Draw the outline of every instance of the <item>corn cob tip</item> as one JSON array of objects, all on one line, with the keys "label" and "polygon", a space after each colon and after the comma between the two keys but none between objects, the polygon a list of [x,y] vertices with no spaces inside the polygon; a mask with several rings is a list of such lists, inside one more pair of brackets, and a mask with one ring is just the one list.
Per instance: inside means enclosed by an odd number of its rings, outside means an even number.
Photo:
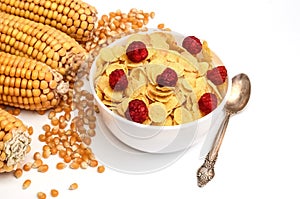
[{"label": "corn cob tip", "polygon": [[17,128],[17,129],[12,130],[12,138],[4,143],[4,151],[6,154],[6,163],[8,167],[13,166],[14,166],[14,169],[20,162],[24,161],[25,156],[27,152],[27,149],[30,143],[31,143],[31,139],[27,131],[21,128]]},{"label": "corn cob tip", "polygon": [[69,91],[69,83],[65,80],[63,75],[58,71],[43,63],[32,59],[9,54],[10,53],[0,52],[0,104],[2,104],[16,107],[29,110],[37,110],[37,111],[50,109],[58,105],[63,96]]},{"label": "corn cob tip", "polygon": [[[66,94],[69,90],[69,82],[64,80],[64,77],[57,71],[49,67],[50,72],[51,71],[53,75],[53,79],[57,84],[56,90],[55,91],[62,96],[62,95]],[[60,98],[59,95],[58,98]]]},{"label": "corn cob tip", "polygon": [[28,133],[28,128],[23,124],[21,120],[18,119],[9,113],[4,110],[0,109],[0,135],[1,133],[0,140],[0,173],[5,172],[9,172],[17,168],[20,163],[24,160],[30,146],[31,139]]},{"label": "corn cob tip", "polygon": [[[82,48],[82,51],[74,52],[70,52],[66,55],[66,59],[65,68],[58,68],[58,72],[63,75],[67,81],[72,81],[77,74],[78,71],[81,67],[86,61],[88,56],[87,55],[87,51],[80,46],[80,48]],[[64,69],[67,68],[67,70]]]}]

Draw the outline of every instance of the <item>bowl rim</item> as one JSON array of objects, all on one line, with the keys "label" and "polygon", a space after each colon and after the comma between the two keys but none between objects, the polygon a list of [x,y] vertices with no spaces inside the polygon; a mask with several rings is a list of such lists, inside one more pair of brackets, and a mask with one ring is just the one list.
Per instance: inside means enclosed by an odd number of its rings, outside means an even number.
[{"label": "bowl rim", "polygon": [[[95,99],[100,106],[113,117],[131,126],[135,126],[139,128],[146,128],[144,127],[152,128],[155,130],[161,129],[162,127],[167,129],[168,130],[174,130],[182,128],[187,128],[201,122],[212,118],[216,113],[220,111],[224,111],[224,107],[227,100],[231,92],[231,84],[232,84],[230,72],[226,66],[227,72],[227,88],[226,93],[222,100],[219,104],[213,111],[206,115],[202,117],[187,123],[170,126],[157,126],[149,124],[142,124],[135,122],[129,120],[125,118],[110,110],[100,99],[97,94],[95,88],[95,74],[97,66],[96,65],[96,58],[95,58],[90,69],[89,76],[89,84],[91,88],[92,93]],[[127,38],[127,37],[131,35],[131,34],[118,39],[112,43],[105,47],[105,48],[114,45],[122,40]],[[182,34],[172,31],[167,31],[156,29],[150,29],[150,31],[156,31],[172,33],[183,36]],[[214,59],[218,59],[219,63],[223,63],[219,57],[212,51]],[[148,33],[148,31],[146,32],[140,32],[143,33]],[[99,55],[95,56],[98,57]]]}]

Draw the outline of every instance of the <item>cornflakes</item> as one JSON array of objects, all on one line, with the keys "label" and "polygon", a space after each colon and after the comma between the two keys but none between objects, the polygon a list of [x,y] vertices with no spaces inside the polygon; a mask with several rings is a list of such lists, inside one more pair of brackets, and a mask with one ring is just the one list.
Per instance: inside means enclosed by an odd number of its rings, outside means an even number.
[{"label": "cornflakes", "polygon": [[[96,91],[98,96],[104,104],[117,114],[124,117],[130,101],[136,99],[144,101],[148,109],[148,118],[142,123],[149,125],[169,126],[187,123],[199,119],[205,115],[200,112],[197,101],[205,93],[210,92],[215,94],[220,102],[224,96],[228,87],[227,80],[224,84],[216,86],[205,77],[208,70],[215,66],[213,62],[213,54],[209,48],[206,41],[203,42],[202,51],[196,55],[191,54],[179,44],[177,38],[168,32],[154,32],[150,33],[137,33],[127,37],[126,42],[122,44],[104,48],[101,50],[96,62],[97,67],[96,82]],[[138,63],[134,63],[129,60],[126,55],[126,49],[132,41],[141,41],[146,45],[148,52],[147,58]],[[109,76],[115,69],[122,69],[127,76],[128,82],[127,88],[123,91],[116,91],[111,88],[109,84]],[[168,68],[173,69],[176,78],[176,83],[166,86],[158,85],[157,78]]]},{"label": "cornflakes", "polygon": [[167,112],[167,110],[164,104],[160,102],[155,102],[150,104],[148,110],[149,108],[149,116],[150,120],[156,123],[160,123],[164,122],[168,115]]}]

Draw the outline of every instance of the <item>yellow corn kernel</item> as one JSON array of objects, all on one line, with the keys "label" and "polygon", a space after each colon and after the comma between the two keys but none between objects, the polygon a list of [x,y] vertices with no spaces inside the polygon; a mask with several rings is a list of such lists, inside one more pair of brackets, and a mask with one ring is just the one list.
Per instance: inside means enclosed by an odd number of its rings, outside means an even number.
[{"label": "yellow corn kernel", "polygon": [[31,180],[28,179],[24,181],[22,187],[24,188],[22,189],[27,189],[31,184]]},{"label": "yellow corn kernel", "polygon": [[21,177],[23,173],[22,169],[19,168],[15,170],[14,175],[16,178],[20,178]]},{"label": "yellow corn kernel", "polygon": [[60,163],[57,163],[56,167],[58,170],[62,170],[62,169],[66,168],[66,164],[62,162],[58,162]]},{"label": "yellow corn kernel", "polygon": [[41,164],[38,168],[38,172],[44,173],[47,172],[49,167],[47,166],[49,165],[44,164],[42,166]]},{"label": "yellow corn kernel", "polygon": [[103,173],[105,171],[105,167],[102,165],[97,167],[97,172],[99,173]]},{"label": "yellow corn kernel", "polygon": [[69,186],[69,190],[74,190],[78,188],[78,184],[77,183],[73,183]]},{"label": "yellow corn kernel", "polygon": [[58,190],[54,189],[51,189],[50,193],[52,197],[57,197],[59,194]]},{"label": "yellow corn kernel", "polygon": [[42,192],[38,192],[37,195],[38,199],[46,199],[46,194]]}]

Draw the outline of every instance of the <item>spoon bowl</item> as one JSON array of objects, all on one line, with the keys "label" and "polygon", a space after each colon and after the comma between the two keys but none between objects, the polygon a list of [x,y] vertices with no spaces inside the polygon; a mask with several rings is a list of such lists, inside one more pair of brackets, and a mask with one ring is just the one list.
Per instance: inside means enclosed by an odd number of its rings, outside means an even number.
[{"label": "spoon bowl", "polygon": [[226,111],[230,111],[232,114],[235,113],[236,113],[244,109],[249,100],[251,91],[251,85],[250,80],[246,74],[240,73],[242,74],[236,75],[238,76],[233,77],[232,82],[232,87],[231,92],[225,106]]}]

